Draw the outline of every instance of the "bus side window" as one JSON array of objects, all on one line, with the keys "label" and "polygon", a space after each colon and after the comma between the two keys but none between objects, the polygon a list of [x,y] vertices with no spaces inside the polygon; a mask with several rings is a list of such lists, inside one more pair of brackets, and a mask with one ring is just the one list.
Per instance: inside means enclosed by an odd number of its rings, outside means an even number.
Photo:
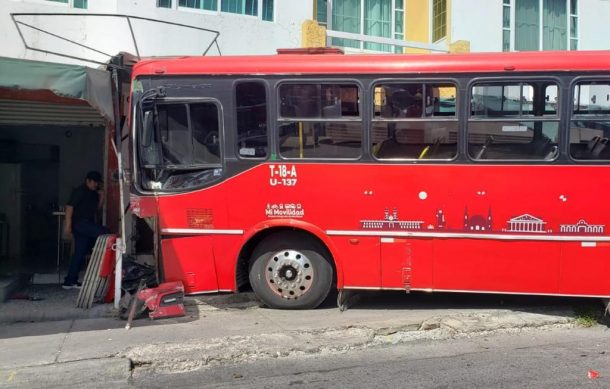
[{"label": "bus side window", "polygon": [[576,85],[573,91],[574,101],[574,107],[570,124],[570,154],[574,159],[581,160],[610,160],[610,148],[608,144],[610,136],[610,82],[606,81],[604,82],[582,82]]},{"label": "bus side window", "polygon": [[346,83],[337,84],[329,83],[285,83],[281,84],[278,90],[279,110],[278,126],[280,154],[283,158],[296,159],[355,159],[360,157],[363,134],[363,128],[360,110],[360,91],[357,85]]},{"label": "bus side window", "polygon": [[371,132],[371,151],[374,157],[381,160],[451,160],[457,155],[457,139],[458,125],[455,106],[457,91],[455,85],[432,83],[411,83],[399,82],[376,85],[374,89],[374,115]]},{"label": "bus side window", "polygon": [[559,156],[559,118],[557,114],[558,88],[556,84],[545,81],[538,82],[484,83],[475,85],[471,91],[471,114],[468,126],[468,151],[471,158],[477,160],[531,160],[552,161]]},{"label": "bus side window", "polygon": [[248,81],[238,83],[235,88],[236,100],[236,114],[237,148],[240,157],[249,158],[266,158],[268,148],[267,133],[267,99],[265,86],[262,82],[256,81]]}]

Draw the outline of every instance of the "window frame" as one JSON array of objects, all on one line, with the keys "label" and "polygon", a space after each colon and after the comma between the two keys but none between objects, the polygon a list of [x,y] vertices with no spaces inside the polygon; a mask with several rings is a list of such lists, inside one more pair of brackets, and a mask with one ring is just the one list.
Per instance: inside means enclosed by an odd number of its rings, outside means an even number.
[{"label": "window frame", "polygon": [[[219,158],[220,162],[217,164],[214,163],[206,164],[206,166],[199,169],[192,169],[194,170],[198,170],[219,168],[224,169],[224,144],[225,140],[224,131],[224,123],[223,118],[224,114],[221,103],[217,98],[209,97],[195,97],[191,98],[179,97],[167,97],[159,99],[154,99],[154,106],[155,108],[160,105],[187,105],[201,103],[211,103],[215,105],[217,109],[218,116]],[[190,110],[188,110],[189,115],[187,116],[189,131],[192,137],[191,121]],[[140,139],[141,135],[138,135],[138,140],[137,144],[138,150],[138,156],[140,151]],[[138,159],[139,168],[145,168],[141,163],[139,156]],[[160,142],[158,146],[162,147],[162,142]],[[163,156],[161,147],[161,156]],[[164,162],[161,166],[165,166]]]},{"label": "window frame", "polygon": [[[234,153],[239,160],[250,161],[269,161],[274,150],[272,142],[273,136],[272,117],[270,86],[268,80],[261,78],[236,78],[232,83],[232,95],[233,112],[232,119],[234,123],[234,138],[233,145]],[[267,146],[267,152],[265,157],[252,157],[242,156],[239,152],[239,148],[237,144],[238,139],[237,116],[237,86],[241,83],[248,83],[248,82],[252,83],[256,82],[262,84],[264,87],[266,95],[266,122],[267,128],[266,132]]]},{"label": "window frame", "polygon": [[[349,162],[362,161],[367,154],[364,145],[367,138],[368,126],[366,114],[363,110],[364,103],[367,99],[365,95],[366,91],[362,79],[344,78],[282,78],[275,81],[273,98],[275,107],[273,119],[273,125],[272,129],[273,137],[272,141],[273,145],[273,150],[277,156],[278,160],[294,162],[314,162],[318,161],[331,162]],[[298,122],[298,121],[316,123],[325,121],[342,123],[347,122],[362,124],[362,133],[360,149],[360,153],[358,157],[348,158],[289,158],[282,156],[280,149],[279,138],[279,123]],[[287,84],[302,84],[325,85],[355,85],[358,89],[358,107],[360,114],[358,118],[305,118],[285,118],[280,115],[281,104],[280,91],[280,87]]]},{"label": "window frame", "polygon": [[[447,29],[448,25],[447,20],[448,13],[447,6],[448,8],[447,0],[431,0],[431,21],[430,38],[431,42],[435,43],[447,38]],[[438,1],[439,14],[435,13],[435,5]],[[443,35],[436,37],[437,31]],[[437,26],[436,24],[437,19],[440,22]],[[444,7],[444,11],[440,10]]]},{"label": "window frame", "polygon": [[[366,151],[375,163],[402,163],[428,164],[435,163],[446,164],[454,162],[460,159],[461,152],[462,124],[461,106],[462,106],[460,94],[460,83],[457,78],[387,78],[375,79],[371,81],[369,91],[370,100],[368,101],[369,117],[367,129],[367,140]],[[395,123],[408,122],[453,122],[457,123],[456,140],[456,153],[454,157],[450,159],[432,159],[388,158],[377,158],[372,151],[372,129],[375,122]],[[455,117],[449,117],[436,116],[427,117],[423,116],[419,118],[395,118],[389,119],[385,118],[375,118],[374,96],[376,86],[382,85],[395,84],[450,84],[454,86],[456,90],[456,102]]]},{"label": "window frame", "polygon": [[[465,148],[464,151],[465,156],[469,163],[482,164],[529,164],[533,165],[542,164],[546,165],[556,163],[561,160],[561,156],[564,149],[563,145],[564,133],[563,105],[564,93],[562,81],[560,77],[554,76],[517,76],[505,77],[498,76],[494,77],[472,77],[466,85],[467,101],[467,114],[464,119],[464,124],[463,135]],[[476,159],[471,156],[469,150],[469,130],[471,122],[558,122],[558,131],[557,140],[558,152],[553,159]],[[533,116],[510,116],[494,118],[479,118],[473,117],[472,113],[473,87],[479,84],[525,84],[534,82],[553,82],[557,87],[558,94],[557,101],[557,108],[554,115]]]},{"label": "window frame", "polygon": [[[528,51],[546,51],[550,50],[573,51],[578,50],[579,42],[579,35],[580,27],[579,12],[580,5],[577,0],[565,0],[566,8],[566,49],[544,49],[544,0],[537,0],[539,13],[537,29],[538,31],[538,37],[537,48],[534,50],[517,50],[517,41],[516,34],[517,26],[516,7],[516,0],[510,0],[510,6],[515,9],[511,13],[511,31],[510,35],[511,43],[511,51],[517,51],[521,52]],[[571,31],[573,18],[577,20],[576,36],[572,38]],[[572,3],[576,1],[576,13],[572,15]],[[572,49],[571,45],[574,40],[577,49]]]},{"label": "window frame", "polygon": [[585,76],[579,76],[572,78],[569,84],[569,96],[568,111],[566,121],[566,150],[567,158],[572,162],[579,165],[610,165],[610,159],[578,159],[573,157],[570,149],[571,145],[570,139],[571,135],[571,124],[573,120],[580,120],[584,121],[591,120],[602,120],[606,117],[610,123],[610,114],[596,116],[600,119],[595,119],[595,115],[588,116],[584,114],[574,114],[575,104],[574,106],[575,88],[579,83],[594,82],[606,82],[610,85],[610,75],[605,75],[591,76],[587,75]]}]

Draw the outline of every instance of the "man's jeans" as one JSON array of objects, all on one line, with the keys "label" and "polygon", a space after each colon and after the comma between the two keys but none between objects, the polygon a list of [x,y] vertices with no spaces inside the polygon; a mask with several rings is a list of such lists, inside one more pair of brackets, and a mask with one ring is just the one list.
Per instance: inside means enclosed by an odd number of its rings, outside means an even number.
[{"label": "man's jeans", "polygon": [[107,228],[88,221],[80,221],[73,226],[74,246],[74,255],[70,264],[69,270],[64,282],[67,285],[77,284],[79,273],[85,261],[86,256],[93,247],[98,236],[109,233]]}]

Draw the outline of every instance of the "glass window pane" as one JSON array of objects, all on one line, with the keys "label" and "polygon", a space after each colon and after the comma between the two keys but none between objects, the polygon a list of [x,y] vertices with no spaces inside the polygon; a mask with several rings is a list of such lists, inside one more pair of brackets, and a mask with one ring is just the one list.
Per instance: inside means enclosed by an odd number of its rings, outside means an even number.
[{"label": "glass window pane", "polygon": [[540,18],[540,5],[539,0],[515,0],[515,50],[520,51],[532,51],[539,50]]},{"label": "glass window pane", "polygon": [[221,0],[221,11],[225,12],[249,15],[256,16],[258,15],[258,0]]},{"label": "glass window pane", "polygon": [[[199,164],[220,163],[219,128],[217,107],[210,103],[195,103],[190,105],[182,104],[158,105],[158,124],[161,141],[164,165],[174,166]],[[191,126],[189,129],[189,111],[190,115]]]},{"label": "glass window pane", "polygon": [[48,1],[52,1],[62,3],[68,4],[69,0],[46,0]]},{"label": "glass window pane", "polygon": [[[391,24],[391,0],[364,0],[364,34],[366,35],[390,38],[392,33]],[[380,51],[391,52],[391,46],[381,44],[364,42],[364,48],[368,50]]]},{"label": "glass window pane", "polygon": [[274,1],[272,0],[263,0],[263,12],[262,19],[266,21],[273,21],[274,9]]},{"label": "glass window pane", "polygon": [[246,82],[236,85],[236,109],[237,131],[237,147],[239,155],[243,157],[266,157],[267,153],[267,104],[265,87],[262,83],[256,82]]},{"label": "glass window pane", "polygon": [[327,6],[328,0],[316,0],[316,10],[317,16],[316,14],[316,19],[320,24],[325,25],[327,24]]},{"label": "glass window pane", "polygon": [[172,6],[172,0],[157,0],[157,7],[164,8],[171,8]]},{"label": "glass window pane", "polygon": [[578,0],[570,0],[570,10],[571,14],[576,15],[578,14],[577,9],[578,11]]},{"label": "glass window pane", "polygon": [[446,36],[446,0],[433,0],[433,24],[432,28],[433,32],[433,41],[438,41]]},{"label": "glass window pane", "polygon": [[506,52],[510,51],[510,35],[511,35],[509,30],[503,30],[503,40],[502,44],[503,48],[503,51]]},{"label": "glass window pane", "polygon": [[191,121],[193,145],[193,158],[192,160],[194,164],[203,164],[220,163],[220,134],[219,130],[218,113],[216,105],[211,103],[197,103],[189,105]]},{"label": "glass window pane", "polygon": [[[333,30],[354,33],[358,34],[361,33],[361,0],[334,0],[332,5],[332,24]],[[360,42],[355,40],[351,40],[339,38],[332,38],[332,45],[335,46],[360,48]]]},{"label": "glass window pane", "polygon": [[578,17],[571,17],[570,31],[570,35],[572,38],[576,38],[577,37],[578,27]]},{"label": "glass window pane", "polygon": [[[472,88],[472,117],[498,117],[507,116],[534,115],[534,108],[537,103],[540,111],[544,111],[543,102],[534,101],[534,86],[526,84],[488,84],[486,85],[478,85]],[[548,86],[543,87],[548,88]]]},{"label": "glass window pane", "polygon": [[504,6],[503,9],[503,27],[506,28],[510,28],[510,7],[506,6]]},{"label": "glass window pane", "polygon": [[360,116],[359,109],[359,94],[358,87],[353,85],[311,84],[282,84],[279,91],[280,107],[280,116],[287,118],[332,118],[355,117]]},{"label": "glass window pane", "polygon": [[217,0],[179,0],[179,6],[184,7],[198,9],[211,10],[216,11],[218,7],[217,6]]},{"label": "glass window pane", "polygon": [[570,43],[571,47],[570,45],[570,50],[578,50],[578,40],[574,39],[571,39]]},{"label": "glass window pane", "polygon": [[403,0],[395,0],[395,9],[404,9],[403,4]]},{"label": "glass window pane", "polygon": [[576,86],[574,96],[574,114],[585,115],[606,115],[610,114],[610,83],[581,83]]},{"label": "glass window pane", "polygon": [[[74,8],[85,9],[89,8],[88,7],[88,0],[74,0],[73,4]],[[168,1],[170,1],[170,5],[171,4],[171,0]],[[171,7],[171,5],[169,6]]]},{"label": "glass window pane", "polygon": [[546,114],[553,115],[557,114],[558,94],[558,89],[557,85],[548,85],[545,90],[545,108],[544,113]]},{"label": "glass window pane", "polygon": [[325,158],[356,159],[361,155],[362,133],[363,131],[361,122],[310,122],[294,121],[292,122],[283,122],[278,124],[280,155],[285,158],[294,158],[298,159],[309,158]]},{"label": "glass window pane", "polygon": [[408,84],[392,84],[380,85],[375,88],[375,96],[374,103],[375,117],[386,119],[399,118],[416,118],[436,116],[446,117],[447,116],[455,116],[456,112],[455,109],[456,89],[454,85],[410,83]]},{"label": "glass window pane", "polygon": [[396,11],[395,14],[395,27],[394,32],[402,34],[404,31],[404,23],[403,25],[404,19],[404,15],[403,11]]},{"label": "glass window pane", "polygon": [[581,120],[571,121],[570,132],[570,154],[574,159],[597,160],[610,160],[610,147],[608,147],[608,140],[610,137],[610,121]]},{"label": "glass window pane", "polygon": [[566,50],[567,48],[568,17],[566,0],[543,0],[543,50]]},{"label": "glass window pane", "polygon": [[474,122],[470,121],[468,127],[468,151],[471,158],[478,160],[553,160],[558,156],[559,122],[549,122],[507,121],[495,122],[480,121]]},{"label": "glass window pane", "polygon": [[371,134],[372,147],[371,152],[377,159],[431,159],[444,160],[453,159],[457,154],[457,138],[458,122],[420,121],[402,121],[400,122],[374,122]]}]

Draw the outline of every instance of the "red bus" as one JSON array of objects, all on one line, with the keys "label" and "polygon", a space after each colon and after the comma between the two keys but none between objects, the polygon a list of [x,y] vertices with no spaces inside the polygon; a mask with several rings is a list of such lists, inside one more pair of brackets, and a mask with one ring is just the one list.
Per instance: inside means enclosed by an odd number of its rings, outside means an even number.
[{"label": "red bus", "polygon": [[133,164],[132,206],[135,213],[155,228],[162,277],[166,281],[182,281],[188,294],[239,290],[249,284],[264,304],[276,308],[313,308],[320,304],[334,286],[340,291],[356,289],[527,294],[610,298],[610,210],[607,197],[610,193],[610,52],[532,52],[452,55],[356,55],[288,53],[269,56],[235,57],[196,57],[142,61],[135,66],[132,77],[131,119]]}]

